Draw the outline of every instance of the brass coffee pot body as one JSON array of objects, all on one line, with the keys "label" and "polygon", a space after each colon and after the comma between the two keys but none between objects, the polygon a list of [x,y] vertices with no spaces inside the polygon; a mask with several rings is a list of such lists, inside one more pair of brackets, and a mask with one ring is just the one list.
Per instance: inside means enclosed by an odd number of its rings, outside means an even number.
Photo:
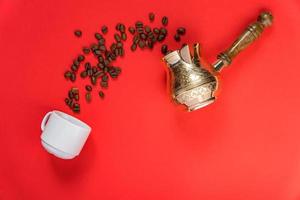
[{"label": "brass coffee pot body", "polygon": [[208,105],[214,102],[216,98],[216,92],[218,88],[218,80],[216,76],[224,67],[230,65],[234,57],[259,37],[265,28],[272,24],[273,16],[268,12],[262,12],[259,16],[256,22],[249,25],[246,29],[228,49],[217,56],[217,61],[211,65],[209,70],[203,66],[202,60],[199,50],[200,48],[198,43],[193,45],[194,52],[192,57],[188,45],[183,46],[181,49],[173,51],[167,54],[163,59],[167,65],[168,75],[168,83],[171,95],[174,101],[180,104],[185,105],[188,111],[193,111]]}]

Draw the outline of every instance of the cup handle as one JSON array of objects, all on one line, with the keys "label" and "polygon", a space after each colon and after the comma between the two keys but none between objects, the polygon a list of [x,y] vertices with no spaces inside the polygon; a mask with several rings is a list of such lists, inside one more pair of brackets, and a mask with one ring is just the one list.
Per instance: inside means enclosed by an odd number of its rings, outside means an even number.
[{"label": "cup handle", "polygon": [[52,113],[52,111],[51,111],[47,113],[44,117],[41,123],[41,129],[43,132],[47,121]]}]

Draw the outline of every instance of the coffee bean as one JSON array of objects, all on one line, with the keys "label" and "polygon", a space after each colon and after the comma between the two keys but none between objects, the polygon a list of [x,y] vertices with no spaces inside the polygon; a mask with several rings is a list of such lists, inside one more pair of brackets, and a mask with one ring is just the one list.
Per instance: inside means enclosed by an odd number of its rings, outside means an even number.
[{"label": "coffee bean", "polygon": [[72,72],[68,71],[67,70],[64,74],[64,76],[67,80],[68,79],[72,76]]},{"label": "coffee bean", "polygon": [[78,70],[78,66],[74,65],[72,65],[71,68],[72,71],[75,72]]},{"label": "coffee bean", "polygon": [[72,109],[74,113],[80,113],[80,107],[75,107]]},{"label": "coffee bean", "polygon": [[94,74],[94,75],[96,78],[100,77],[104,75],[104,72],[103,71],[99,71]]},{"label": "coffee bean", "polygon": [[106,81],[105,82],[108,80],[108,76],[107,75],[103,75],[102,77],[102,81]]},{"label": "coffee bean", "polygon": [[135,32],[135,28],[131,26],[128,28],[128,31],[133,35]]},{"label": "coffee bean", "polygon": [[76,78],[76,74],[74,73],[72,73],[70,79],[72,82],[75,82]]},{"label": "coffee bean", "polygon": [[75,30],[74,33],[76,37],[81,37],[82,35],[82,31],[80,30]]},{"label": "coffee bean", "polygon": [[88,76],[92,76],[93,74],[93,73],[92,69],[88,69],[90,70],[87,70],[87,74]]},{"label": "coffee bean", "polygon": [[119,31],[122,33],[124,33],[126,29],[125,25],[121,23],[119,26]]},{"label": "coffee bean", "polygon": [[102,81],[101,80],[100,85],[102,88],[107,88],[108,86],[108,82]]},{"label": "coffee bean", "polygon": [[142,50],[145,46],[145,42],[142,40],[140,40],[138,44],[138,45]]},{"label": "coffee bean", "polygon": [[64,100],[67,105],[69,104],[70,100],[69,98],[65,98],[65,100]]},{"label": "coffee bean", "polygon": [[99,93],[98,93],[100,98],[103,99],[104,97],[105,96],[103,91],[99,91]]},{"label": "coffee bean", "polygon": [[87,76],[87,72],[86,71],[82,71],[80,74],[81,78],[86,78]]},{"label": "coffee bean", "polygon": [[77,62],[81,62],[84,61],[85,57],[83,55],[79,55],[77,59],[79,61]]},{"label": "coffee bean", "polygon": [[137,47],[137,46],[134,42],[131,46],[131,51],[135,51]]},{"label": "coffee bean", "polygon": [[127,37],[126,33],[122,33],[121,35],[121,39],[124,41],[126,41]]},{"label": "coffee bean", "polygon": [[146,33],[150,33],[151,32],[151,28],[149,26],[145,26],[144,28]]},{"label": "coffee bean", "polygon": [[155,18],[155,16],[153,12],[150,12],[148,15],[150,22],[153,22]]},{"label": "coffee bean", "polygon": [[161,52],[163,55],[167,55],[166,54],[168,50],[168,46],[165,44],[164,43],[161,47]]},{"label": "coffee bean", "polygon": [[70,91],[74,94],[78,94],[79,93],[79,89],[76,87],[72,87]]},{"label": "coffee bean", "polygon": [[117,42],[120,42],[121,40],[120,35],[116,33],[115,32],[114,37]]},{"label": "coffee bean", "polygon": [[85,65],[85,69],[86,71],[90,69],[91,69],[91,64],[88,62],[86,62]]},{"label": "coffee bean", "polygon": [[82,50],[84,54],[89,54],[90,53],[90,49],[86,47],[83,47]]},{"label": "coffee bean", "polygon": [[101,34],[99,33],[95,33],[95,35],[94,35],[97,40],[99,40],[103,38]]},{"label": "coffee bean", "polygon": [[123,43],[122,42],[118,42],[116,45],[117,48],[123,48]]},{"label": "coffee bean", "polygon": [[162,19],[162,24],[165,26],[167,26],[168,22],[168,19],[165,15]]},{"label": "coffee bean", "polygon": [[88,103],[91,102],[91,94],[92,93],[88,92],[85,94],[85,98]]},{"label": "coffee bean", "polygon": [[85,88],[87,91],[92,91],[92,86],[88,85],[86,85]]},{"label": "coffee bean", "polygon": [[101,55],[101,51],[99,50],[95,50],[94,53],[94,55],[98,56]]},{"label": "coffee bean", "polygon": [[108,66],[110,62],[111,61],[109,61],[106,59],[105,59],[103,64],[105,65],[103,66]]},{"label": "coffee bean", "polygon": [[117,23],[115,28],[118,32],[120,29],[121,23]]},{"label": "coffee bean", "polygon": [[143,22],[139,21],[138,20],[135,24],[136,28],[140,28],[143,27]]},{"label": "coffee bean", "polygon": [[95,67],[92,67],[93,74],[96,74],[94,73],[98,72],[98,68],[94,66]]},{"label": "coffee bean", "polygon": [[107,73],[108,69],[108,67],[106,66],[103,68],[103,72],[106,73]]},{"label": "coffee bean", "polygon": [[104,24],[101,28],[102,33],[105,34],[108,32],[108,27],[105,25]]},{"label": "coffee bean", "polygon": [[157,37],[157,41],[161,42],[162,41],[165,39],[165,35],[161,34]]},{"label": "coffee bean", "polygon": [[138,44],[139,40],[140,40],[140,36],[139,35],[135,35],[133,39],[134,44]]},{"label": "coffee bean", "polygon": [[74,97],[74,95],[72,91],[70,90],[69,89],[68,94],[69,99],[73,99]]},{"label": "coffee bean", "polygon": [[124,55],[124,50],[125,49],[121,48],[119,50],[119,54],[122,58]]},{"label": "coffee bean", "polygon": [[99,55],[98,58],[98,62],[100,63],[104,62],[104,59],[102,55]]},{"label": "coffee bean", "polygon": [[147,45],[149,49],[153,49],[154,43],[151,41],[147,41]]},{"label": "coffee bean", "polygon": [[140,35],[141,39],[145,40],[147,37],[147,35],[143,33],[141,34]]},{"label": "coffee bean", "polygon": [[160,33],[164,35],[167,35],[167,29],[162,27],[161,29],[160,27]]},{"label": "coffee bean", "polygon": [[75,94],[74,97],[76,101],[79,101],[79,94]]},{"label": "coffee bean", "polygon": [[186,31],[187,30],[183,27],[179,27],[176,32],[178,33],[176,34],[183,35],[184,35]]},{"label": "coffee bean", "polygon": [[78,61],[78,57],[77,59],[73,60],[73,65],[78,66],[80,65],[80,62]]},{"label": "coffee bean", "polygon": [[102,52],[105,52],[107,50],[106,47],[107,46],[102,45],[98,47],[100,48],[98,49]]},{"label": "coffee bean", "polygon": [[160,32],[161,31],[157,28],[154,28],[153,31],[155,34],[159,34]]},{"label": "coffee bean", "polygon": [[181,40],[180,35],[176,33],[174,36],[175,41],[179,42]]},{"label": "coffee bean", "polygon": [[92,76],[91,77],[91,83],[92,85],[96,85],[97,80],[96,77]]}]

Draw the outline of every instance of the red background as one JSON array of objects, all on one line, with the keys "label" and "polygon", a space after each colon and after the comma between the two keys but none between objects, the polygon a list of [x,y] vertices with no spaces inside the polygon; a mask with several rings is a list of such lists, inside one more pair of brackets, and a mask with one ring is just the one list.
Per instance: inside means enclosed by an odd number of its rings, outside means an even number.
[{"label": "red background", "polygon": [[[169,0],[165,1],[76,1],[0,0],[0,7],[1,108],[0,117],[0,199],[131,199],[170,199],[251,200],[255,199],[290,200],[300,199],[300,106],[299,78],[300,68],[298,62],[300,47],[300,2],[295,0],[277,1],[216,1]],[[157,16],[156,25],[163,15],[169,16],[169,30],[172,34],[178,26],[186,25],[187,33],[183,40],[190,43],[198,41],[202,44],[202,53],[212,63],[217,53],[227,47],[245,27],[248,23],[253,21],[262,9],[272,10],[274,17],[274,25],[263,33],[261,38],[238,57],[233,64],[222,72],[221,94],[215,103],[196,112],[188,113],[172,104],[166,92],[165,73],[158,44],[152,52],[148,51],[126,52],[125,58],[117,61],[116,65],[121,66],[123,70],[118,80],[111,82],[104,101],[99,100],[94,91],[92,104],[88,105],[81,100],[82,112],[78,117],[88,123],[93,130],[80,156],[73,160],[60,160],[46,153],[40,145],[40,123],[45,113],[53,109],[57,109],[70,113],[63,100],[72,84],[64,80],[63,73],[80,51],[82,46],[94,41],[93,34],[105,23],[110,29],[108,40],[112,40],[112,30],[117,22],[132,24],[139,19],[147,22],[147,12],[154,11]],[[73,36],[73,30],[77,28],[83,29],[83,37],[79,39]],[[168,42],[173,49],[178,47],[169,35]],[[86,81],[77,81],[75,85],[82,88]],[[128,50],[130,41],[125,46]]]}]

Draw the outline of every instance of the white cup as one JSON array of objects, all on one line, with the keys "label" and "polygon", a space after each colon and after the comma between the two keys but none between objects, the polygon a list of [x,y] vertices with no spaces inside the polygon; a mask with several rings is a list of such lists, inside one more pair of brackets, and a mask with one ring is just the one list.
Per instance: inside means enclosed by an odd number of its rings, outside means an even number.
[{"label": "white cup", "polygon": [[50,153],[60,158],[65,159],[72,159],[79,154],[87,139],[90,133],[91,129],[88,125],[78,119],[67,114],[59,111],[53,110],[55,111],[48,112],[44,117],[41,124],[41,130],[43,131],[41,135],[41,142],[43,147]]}]

